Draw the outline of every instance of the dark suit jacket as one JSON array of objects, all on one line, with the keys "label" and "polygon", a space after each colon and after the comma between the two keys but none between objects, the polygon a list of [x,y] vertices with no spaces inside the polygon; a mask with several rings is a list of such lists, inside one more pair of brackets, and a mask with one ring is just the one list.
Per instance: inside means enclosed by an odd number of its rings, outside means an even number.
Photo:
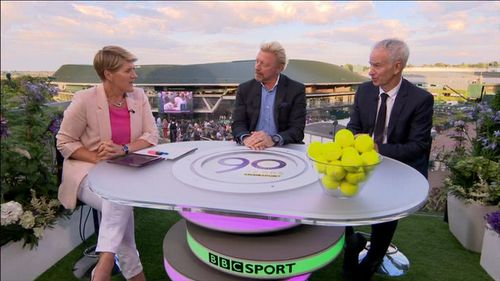
[{"label": "dark suit jacket", "polygon": [[[426,177],[427,175],[429,157],[432,139],[430,133],[432,125],[433,107],[433,96],[428,92],[414,85],[403,78],[401,86],[393,106],[387,130],[387,143],[379,146],[379,153],[407,164],[416,169]],[[347,128],[356,133],[365,133],[372,134],[374,129],[377,112],[379,89],[370,81],[362,84],[357,90],[349,122]]]},{"label": "dark suit jacket", "polygon": [[[304,136],[305,121],[306,115],[305,87],[303,84],[293,80],[280,73],[280,77],[277,88],[274,106],[274,119],[278,133],[283,139],[284,144],[293,143],[302,143]],[[240,142],[240,135],[249,134],[256,129],[260,112],[261,102],[261,83],[253,79],[239,85],[237,92],[233,115],[232,132],[235,141]]]}]

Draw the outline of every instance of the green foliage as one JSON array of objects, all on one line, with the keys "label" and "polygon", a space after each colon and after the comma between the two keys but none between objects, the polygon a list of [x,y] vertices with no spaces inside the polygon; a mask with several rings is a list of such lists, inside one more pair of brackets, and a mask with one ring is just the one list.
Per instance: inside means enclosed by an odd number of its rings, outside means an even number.
[{"label": "green foliage", "polygon": [[491,102],[491,106],[493,110],[499,111],[500,109],[500,92],[497,92],[494,97],[492,101]]},{"label": "green foliage", "polygon": [[466,63],[456,64],[448,64],[439,62],[434,64],[424,64],[421,66],[428,67],[454,67],[473,68],[481,68],[494,67],[498,67],[500,62],[496,61],[492,61],[494,62],[483,62],[467,64]]},{"label": "green foliage", "polygon": [[500,174],[497,172],[500,171],[500,164],[496,162],[481,156],[455,156],[449,164],[452,175],[445,180],[445,185],[450,192],[456,196],[466,201],[479,203],[485,205],[499,205],[500,201],[500,189],[499,185],[500,181]]},{"label": "green foliage", "polygon": [[[1,148],[0,161],[2,217],[1,236],[1,244],[24,239],[24,246],[36,246],[44,228],[49,227],[55,223],[57,217],[64,214],[64,210],[57,201],[57,168],[55,164],[55,139],[54,118],[60,116],[59,112],[52,110],[45,105],[57,93],[57,89],[49,85],[45,79],[26,76],[10,80],[2,80],[1,87]],[[7,222],[3,219],[8,218],[6,202],[16,202],[22,205],[22,215]],[[32,220],[33,223],[23,223],[24,218],[24,222]]]},{"label": "green foliage", "polygon": [[351,64],[345,64],[343,67],[348,70],[352,72],[353,72],[353,65]]},{"label": "green foliage", "polygon": [[478,203],[484,205],[496,205],[500,206],[500,166],[499,162],[500,158],[500,112],[492,110],[488,104],[484,103],[479,103],[472,111],[467,113],[468,118],[475,121],[476,129],[476,136],[469,136],[468,123],[462,120],[449,122],[454,124],[455,132],[451,137],[455,139],[458,145],[453,152],[444,154],[440,156],[447,165],[450,170],[451,174],[445,181],[445,185],[450,192],[456,196],[466,201]]}]

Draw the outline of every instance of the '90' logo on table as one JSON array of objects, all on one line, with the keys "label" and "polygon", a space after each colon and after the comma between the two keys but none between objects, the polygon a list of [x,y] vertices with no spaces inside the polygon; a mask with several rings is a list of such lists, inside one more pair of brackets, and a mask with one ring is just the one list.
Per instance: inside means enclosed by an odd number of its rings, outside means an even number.
[{"label": "'90' logo on table", "polygon": [[[249,164],[253,167],[257,169],[268,170],[275,170],[283,168],[287,165],[284,161],[276,159],[262,159],[251,161],[245,158],[241,157],[228,157],[219,159],[217,163],[223,166],[232,167],[232,168],[216,171],[216,173],[223,173],[238,170],[243,168],[249,165]],[[268,163],[268,165],[264,165],[262,164]],[[274,163],[274,165],[269,165]]]}]

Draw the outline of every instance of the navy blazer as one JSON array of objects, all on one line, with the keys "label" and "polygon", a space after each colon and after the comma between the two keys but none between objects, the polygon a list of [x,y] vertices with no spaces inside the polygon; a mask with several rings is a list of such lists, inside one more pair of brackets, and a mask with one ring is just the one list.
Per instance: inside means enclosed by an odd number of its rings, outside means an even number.
[{"label": "navy blazer", "polygon": [[[283,144],[294,143],[302,143],[304,136],[304,132],[306,116],[306,106],[305,87],[303,84],[293,80],[282,74],[280,74],[274,105],[274,121],[276,125],[277,132],[283,139]],[[232,117],[233,121],[232,126],[232,133],[236,142],[240,143],[240,137],[245,134],[249,134],[256,129],[260,112],[261,102],[261,92],[262,86],[259,81],[253,79],[239,85],[238,87],[234,109]]]},{"label": "navy blazer", "polygon": [[[403,79],[391,112],[387,132],[387,143],[379,146],[379,153],[407,164],[414,168],[427,177],[429,157],[432,141],[430,132],[432,127],[433,105],[434,102],[433,97],[430,93],[414,85],[405,79]],[[360,85],[356,93],[353,107],[350,116],[350,120],[347,126],[354,134],[362,133],[366,133],[371,135],[374,129],[377,112],[379,92],[379,88],[370,81]]]}]

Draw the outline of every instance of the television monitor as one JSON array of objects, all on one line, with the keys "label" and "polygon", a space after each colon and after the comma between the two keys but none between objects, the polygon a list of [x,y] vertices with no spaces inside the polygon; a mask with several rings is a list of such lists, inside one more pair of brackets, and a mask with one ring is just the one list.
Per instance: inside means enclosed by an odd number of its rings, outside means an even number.
[{"label": "television monitor", "polygon": [[192,112],[193,106],[193,91],[160,91],[159,94],[159,113],[187,113]]}]

